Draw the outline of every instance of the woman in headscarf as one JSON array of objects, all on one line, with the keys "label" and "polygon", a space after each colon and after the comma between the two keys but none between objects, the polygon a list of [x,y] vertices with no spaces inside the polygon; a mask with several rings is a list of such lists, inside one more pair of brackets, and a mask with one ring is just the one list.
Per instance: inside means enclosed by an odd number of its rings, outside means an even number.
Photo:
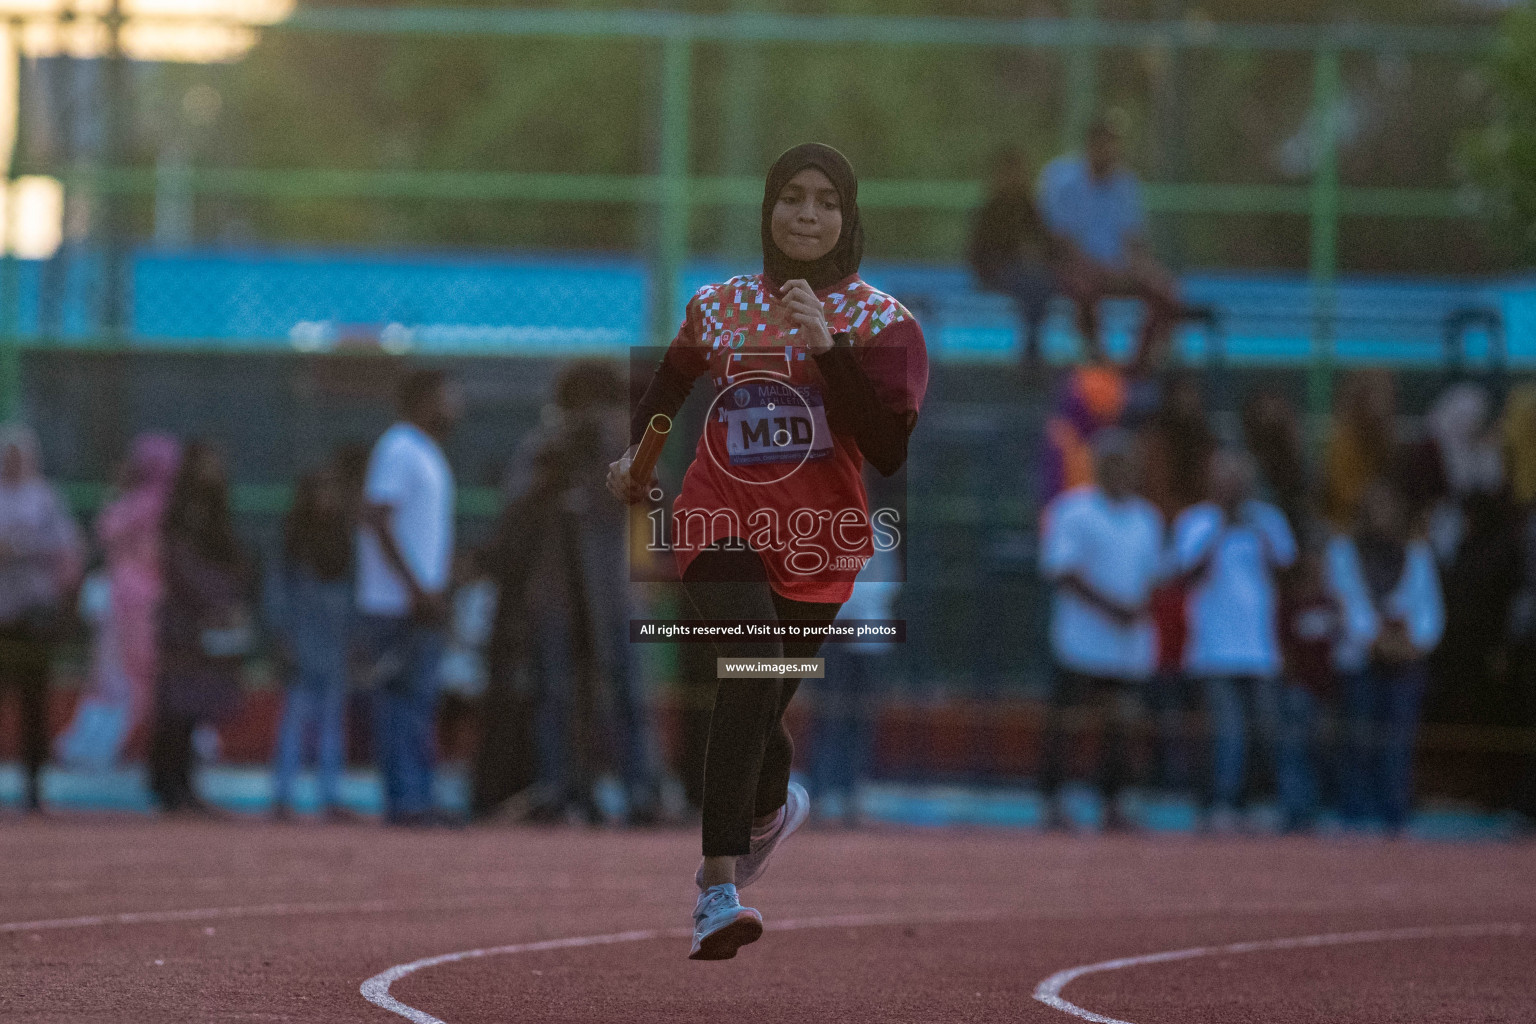
[{"label": "woman in headscarf", "polygon": [[26,776],[25,802],[30,811],[41,810],[39,776],[47,755],[47,692],[52,651],[69,594],[78,582],[83,561],[80,533],[61,496],[41,477],[38,441],[31,429],[14,424],[0,429],[0,696],[14,688],[19,697],[23,760]]},{"label": "woman in headscarf", "polygon": [[1489,393],[1482,385],[1468,381],[1447,387],[1426,416],[1420,464],[1434,467],[1444,484],[1436,493],[1409,491],[1440,568],[1446,607],[1445,634],[1432,660],[1432,713],[1443,720],[1501,722],[1508,711],[1504,671],[1510,607],[1518,587],[1519,535],[1515,509],[1504,492],[1502,454],[1491,422]]},{"label": "woman in headscarf", "polygon": [[1502,458],[1496,434],[1490,428],[1490,399],[1485,387],[1465,381],[1448,388],[1435,403],[1425,418],[1422,462],[1432,463],[1442,484],[1436,493],[1425,493],[1415,480],[1406,481],[1411,501],[1417,498],[1429,532],[1429,539],[1442,566],[1451,567],[1482,555],[1492,540],[1497,545],[1505,510],[1500,499],[1503,480]]},{"label": "woman in headscarf", "polygon": [[134,439],[118,476],[118,495],[104,507],[95,520],[94,533],[104,556],[110,599],[105,618],[95,634],[89,679],[74,719],[58,743],[59,755],[69,762],[105,767],[117,758],[138,726],[145,720],[152,703],[158,659],[157,615],[161,594],[161,526],[166,504],[181,457],[179,441],[164,433],[144,433]]},{"label": "woman in headscarf", "polygon": [[1448,388],[1437,401],[1427,417],[1428,432],[1437,450],[1448,492],[1452,497],[1459,498],[1473,494],[1497,491],[1502,479],[1502,464],[1497,440],[1489,433],[1489,397],[1485,387],[1465,381]]},{"label": "woman in headscarf", "polygon": [[[718,656],[812,658],[821,642],[804,634],[829,625],[851,593],[859,568],[874,553],[873,528],[861,472],[865,459],[887,477],[901,468],[927,383],[927,360],[921,329],[904,306],[857,277],[863,246],[855,173],[840,152],[809,143],[786,151],[768,172],[761,211],[763,271],[707,286],[692,296],[682,325],[631,421],[631,448],[609,468],[609,489],[624,501],[639,502],[654,485],[630,474],[638,442],[654,413],[676,414],[696,379],[708,374],[715,390],[702,435],[674,506],[673,545],[687,598],[698,618],[733,624],[751,620],[795,626],[800,638],[718,642]],[[692,959],[725,959],[762,934],[761,914],[740,904],[738,890],[759,878],[773,849],[805,821],[810,802],[804,790],[789,780],[792,746],[782,719],[799,679],[757,678],[720,681],[711,718],[704,779],[703,860],[698,871]],[[882,520],[882,548],[891,546]]]}]

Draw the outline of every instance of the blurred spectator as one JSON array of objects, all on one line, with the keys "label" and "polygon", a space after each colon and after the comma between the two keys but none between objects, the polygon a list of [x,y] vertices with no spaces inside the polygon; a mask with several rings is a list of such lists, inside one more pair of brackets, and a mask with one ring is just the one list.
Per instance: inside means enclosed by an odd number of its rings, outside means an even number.
[{"label": "blurred spectator", "polygon": [[[890,676],[887,668],[897,644],[888,641],[829,643],[823,649],[825,657],[824,678],[814,682],[815,704],[812,731],[812,754],[809,774],[813,808],[823,820],[841,813],[842,823],[853,828],[859,821],[859,785],[867,775],[871,760],[878,688]],[[894,550],[879,551],[865,564],[848,601],[840,609],[836,621],[893,619],[893,608],[900,593],[898,558]]]},{"label": "blurred spectator", "polygon": [[201,723],[217,721],[236,709],[240,695],[240,668],[255,636],[249,605],[249,566],[236,540],[228,502],[228,482],[222,457],[207,443],[193,441],[185,451],[164,514],[162,550],[163,596],[159,609],[159,664],[155,719],[149,757],[150,786],[161,807],[168,812],[211,813],[192,788],[193,730]]},{"label": "blurred spectator", "polygon": [[384,783],[385,821],[397,825],[425,825],[434,819],[435,720],[439,674],[448,615],[447,592],[453,551],[455,480],[441,446],[455,427],[461,411],[457,387],[440,371],[418,370],[403,378],[398,394],[399,419],[377,440],[368,463],[357,548],[357,597],[359,638],[375,700],[375,753]]},{"label": "blurred spectator", "polygon": [[[1443,487],[1443,494],[1432,496],[1440,499],[1427,509],[1429,539],[1441,564],[1448,564],[1456,557],[1469,530],[1467,503],[1475,498],[1496,493],[1502,488],[1503,468],[1499,444],[1490,422],[1489,399],[1486,389],[1471,383],[1461,383],[1448,388],[1438,399],[1426,418],[1427,434]],[[1410,516],[1417,510],[1410,508]]]},{"label": "blurred spectator", "polygon": [[1041,212],[1054,239],[1053,251],[1060,288],[1076,303],[1079,326],[1090,360],[1104,359],[1097,306],[1104,297],[1124,295],[1142,299],[1146,311],[1132,366],[1141,369],[1152,367],[1165,355],[1180,306],[1177,281],[1152,255],[1146,236],[1146,218],[1137,176],[1122,164],[1122,131],[1114,119],[1099,116],[1089,127],[1084,153],[1057,157],[1041,171],[1039,186]]},{"label": "blurred spectator", "polygon": [[59,493],[42,477],[37,436],[21,424],[0,428],[0,699],[7,690],[15,689],[20,707],[21,748],[25,779],[25,805],[29,811],[41,811],[40,774],[48,754],[48,689],[52,655],[74,589],[83,570],[83,546],[77,525]]},{"label": "blurred spectator", "polygon": [[[1160,404],[1140,432],[1142,454],[1141,493],[1159,509],[1164,524],[1171,525],[1182,511],[1204,498],[1206,491],[1206,473],[1216,442],[1207,420],[1198,376],[1182,371],[1171,374],[1163,386]],[[1184,584],[1175,576],[1162,582],[1152,594],[1151,610],[1157,634],[1157,670],[1149,694],[1157,719],[1157,777],[1159,784],[1168,789],[1185,789],[1192,783],[1190,719],[1197,701],[1181,664],[1187,631]]]},{"label": "blurred spectator", "polygon": [[1471,723],[1503,722],[1508,709],[1506,678],[1509,610],[1519,581],[1519,515],[1504,486],[1501,446],[1489,413],[1490,399],[1484,387],[1465,381],[1451,386],[1439,397],[1426,417],[1420,460],[1425,478],[1435,474],[1443,483],[1432,496],[1420,488],[1408,490],[1409,530],[1425,536],[1439,563],[1446,613],[1443,636],[1430,661],[1431,686],[1437,719]]},{"label": "blurred spectator", "polygon": [[1111,366],[1075,367],[1060,385],[1053,410],[1046,423],[1046,443],[1043,447],[1039,496],[1042,508],[1055,496],[1067,490],[1093,483],[1092,441],[1099,430],[1119,424],[1127,403],[1127,390],[1124,376]]},{"label": "blurred spectator", "polygon": [[[1517,583],[1510,605],[1508,628],[1510,681],[1517,705],[1513,722],[1528,729],[1536,728],[1536,383],[1517,386],[1508,396],[1503,419],[1509,495],[1515,507],[1518,526]],[[1536,829],[1536,746],[1527,745],[1523,768],[1517,768],[1513,778],[1514,788],[1512,807],[1524,816],[1527,828]]]},{"label": "blurred spectator", "polygon": [[1504,443],[1503,460],[1507,468],[1507,481],[1510,497],[1520,509],[1529,509],[1536,500],[1536,384],[1524,383],[1513,388],[1507,397],[1501,423]]},{"label": "blurred spectator", "polygon": [[536,632],[529,615],[535,561],[541,554],[536,538],[536,524],[520,500],[509,500],[502,512],[494,539],[480,559],[495,592],[489,633],[484,652],[486,683],[481,711],[482,728],[472,770],[470,813],[473,819],[483,819],[504,810],[514,798],[527,794],[513,816],[523,817],[534,794],[527,791],[539,779],[538,748],[534,727],[539,701],[529,665]]},{"label": "blurred spectator", "polygon": [[1390,832],[1404,828],[1411,805],[1413,748],[1427,679],[1426,658],[1438,642],[1444,626],[1444,608],[1433,555],[1426,541],[1410,538],[1407,511],[1400,489],[1384,480],[1371,484],[1362,496],[1359,526],[1353,535],[1338,535],[1329,543],[1328,566],[1332,586],[1344,608],[1345,635],[1337,650],[1336,663],[1343,676],[1343,699],[1349,737],[1342,810],[1346,821],[1356,824],[1372,818],[1384,821]]},{"label": "blurred spectator", "polygon": [[1294,537],[1280,509],[1254,498],[1255,472],[1251,458],[1239,451],[1224,448],[1213,455],[1209,476],[1210,499],[1186,510],[1175,523],[1173,533],[1174,558],[1188,588],[1185,668],[1203,689],[1213,748],[1210,826],[1219,832],[1237,826],[1252,733],[1258,732],[1272,753],[1277,719],[1277,682],[1282,668],[1277,623],[1278,573],[1291,566],[1297,556]]},{"label": "blurred spectator", "polygon": [[1318,725],[1323,709],[1330,707],[1337,693],[1333,659],[1344,630],[1342,602],[1329,586],[1323,553],[1315,548],[1303,548],[1294,571],[1283,590],[1279,618],[1284,674],[1279,693],[1276,781],[1284,832],[1310,831],[1315,819],[1319,802],[1319,767],[1333,759],[1321,757],[1318,742]]},{"label": "blurred spectator", "polygon": [[1136,470],[1133,437],[1121,428],[1102,431],[1094,438],[1097,483],[1071,490],[1057,497],[1045,511],[1040,561],[1041,572],[1054,588],[1050,641],[1056,669],[1039,782],[1048,801],[1048,823],[1057,827],[1064,821],[1058,795],[1063,781],[1068,710],[1088,707],[1105,724],[1099,749],[1097,780],[1106,805],[1106,824],[1114,830],[1126,826],[1116,800],[1127,776],[1128,726],[1140,710],[1141,690],[1152,673],[1157,652],[1148,601],[1162,570],[1163,523],[1155,507],[1134,493]]},{"label": "blurred spectator", "polygon": [[1435,442],[1449,493],[1457,496],[1497,490],[1503,477],[1502,461],[1497,439],[1491,431],[1489,396],[1485,387],[1464,381],[1447,389],[1438,399],[1427,417],[1430,435]]},{"label": "blurred spectator", "polygon": [[1244,403],[1241,414],[1244,443],[1254,458],[1257,469],[1258,497],[1282,510],[1295,536],[1300,537],[1309,531],[1312,514],[1310,488],[1304,456],[1301,424],[1296,409],[1282,393],[1262,389],[1250,396]]},{"label": "blurred spectator", "polygon": [[105,557],[106,607],[93,639],[90,673],[73,721],[57,742],[57,753],[66,763],[104,768],[113,764],[152,709],[158,669],[159,637],[158,612],[162,589],[162,534],[164,513],[181,459],[181,444],[168,434],[144,433],[135,438],[119,474],[117,495],[104,507],[95,520],[95,535]]},{"label": "blurred spectator", "polygon": [[1365,489],[1374,481],[1392,475],[1397,453],[1395,420],[1396,404],[1395,384],[1389,370],[1365,370],[1350,376],[1339,390],[1331,432],[1324,457],[1322,511],[1335,530],[1346,531],[1353,530]]},{"label": "blurred spectator", "polygon": [[[499,567],[500,622],[512,618],[524,621],[519,654],[530,675],[537,708],[538,789],[527,815],[536,821],[559,821],[571,810],[595,824],[602,818],[593,793],[605,735],[613,738],[614,761],[624,785],[629,819],[637,825],[654,821],[659,811],[659,790],[649,723],[627,632],[632,610],[625,546],[628,510],[608,499],[605,482],[610,447],[621,446],[627,427],[623,380],[608,363],[592,361],[572,364],[561,376],[539,427],[524,441],[509,483],[510,499],[491,564]],[[500,636],[513,636],[504,625]],[[509,722],[500,727],[516,734]]]},{"label": "blurred spectator", "polygon": [[300,480],[285,524],[282,559],[267,586],[268,615],[285,673],[283,703],[273,762],[274,812],[282,817],[293,810],[293,786],[308,744],[314,744],[320,807],[327,816],[342,816],[339,788],[346,752],[345,713],[349,682],[349,640],[353,616],[352,523],[339,479],[332,468],[309,473]]},{"label": "blurred spectator", "polygon": [[472,719],[485,694],[487,681],[485,649],[490,636],[496,601],[495,583],[485,574],[474,552],[459,555],[455,561],[449,635],[441,668],[441,684],[445,701],[451,701],[454,707],[445,706],[443,718],[448,721]]},{"label": "blurred spectator", "polygon": [[1009,296],[1015,303],[1020,325],[1022,358],[1026,373],[1038,369],[1040,358],[1040,334],[1055,283],[1046,265],[1046,251],[1049,239],[1032,195],[1027,161],[1021,151],[1008,146],[993,156],[987,199],[973,219],[968,250],[969,262],[983,288]]},{"label": "blurred spectator", "polygon": [[1170,375],[1164,387],[1161,403],[1141,431],[1143,463],[1140,492],[1156,506],[1166,522],[1171,522],[1183,510],[1203,499],[1206,493],[1206,474],[1216,442],[1207,420],[1199,377],[1192,372],[1180,371]]}]

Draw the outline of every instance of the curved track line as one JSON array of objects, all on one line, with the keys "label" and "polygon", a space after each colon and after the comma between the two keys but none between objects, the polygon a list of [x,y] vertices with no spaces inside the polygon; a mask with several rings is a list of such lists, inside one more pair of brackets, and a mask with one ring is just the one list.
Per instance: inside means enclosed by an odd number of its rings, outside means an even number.
[{"label": "curved track line", "polygon": [[1039,983],[1034,993],[1034,999],[1064,1013],[1095,1024],[1135,1024],[1129,1021],[1092,1012],[1062,998],[1060,992],[1066,985],[1083,976],[1134,967],[1214,956],[1420,939],[1506,935],[1521,935],[1527,930],[1520,924],[1503,923],[1459,926],[1430,926],[1347,933],[1334,933],[1189,948],[1104,961],[1059,971]]},{"label": "curved track line", "polygon": [[[497,956],[673,938],[691,938],[692,928],[676,927],[554,939],[454,952],[425,958],[392,967],[364,981],[359,992],[371,1003],[417,1024],[448,1024],[439,1018],[397,1000],[390,993],[391,984],[420,970],[446,964]],[[843,927],[864,927],[901,924],[910,925],[994,920],[1006,915],[995,913],[953,914],[915,917],[901,914],[849,915],[780,920],[766,925],[768,932]]]},{"label": "curved track line", "polygon": [[0,922],[0,933],[28,932],[121,925],[155,924],[228,919],[320,915],[336,913],[380,913],[429,909],[452,909],[482,906],[484,901],[455,900],[438,903],[414,904],[372,900],[357,902],[280,903],[263,905],[196,908],[177,910],[128,912],[15,922]]}]

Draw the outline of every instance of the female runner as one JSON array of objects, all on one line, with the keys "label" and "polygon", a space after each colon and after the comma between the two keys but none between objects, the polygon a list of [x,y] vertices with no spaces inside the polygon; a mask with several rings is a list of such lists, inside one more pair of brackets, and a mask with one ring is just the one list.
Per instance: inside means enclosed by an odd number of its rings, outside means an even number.
[{"label": "female runner", "polygon": [[[632,503],[642,500],[653,483],[631,477],[630,466],[646,426],[657,412],[675,416],[698,376],[710,375],[715,393],[702,436],[673,508],[673,544],[686,595],[699,619],[828,625],[849,596],[859,568],[874,552],[874,536],[861,471],[865,458],[887,477],[901,467],[927,382],[927,358],[921,329],[906,308],[857,277],[863,246],[855,173],[839,151],[808,143],[785,152],[768,172],[762,207],[763,271],[701,288],[688,303],[686,317],[632,419],[630,448],[610,467],[608,485],[615,496]],[[792,743],[782,721],[798,678],[720,680],[712,712],[704,776],[702,852],[691,959],[727,959],[763,933],[761,914],[741,904],[737,891],[759,878],[773,850],[805,821],[810,803],[804,788],[790,782]],[[822,640],[817,637],[768,641],[745,639],[715,643],[717,656],[813,658]],[[890,547],[892,521],[882,519],[882,547]]]}]

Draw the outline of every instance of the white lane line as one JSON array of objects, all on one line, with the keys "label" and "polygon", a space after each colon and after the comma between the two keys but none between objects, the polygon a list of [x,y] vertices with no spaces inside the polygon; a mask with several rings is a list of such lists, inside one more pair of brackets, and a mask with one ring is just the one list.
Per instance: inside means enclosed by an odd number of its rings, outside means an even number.
[{"label": "white lane line", "polygon": [[[432,956],[392,967],[364,981],[360,987],[362,996],[375,1005],[417,1024],[447,1024],[443,1020],[401,1002],[390,995],[390,987],[395,981],[422,970],[446,964],[488,957],[674,938],[691,938],[692,928],[670,928],[638,930],[600,935],[571,937],[468,950]],[[974,913],[970,914],[942,914],[914,917],[908,914],[848,915],[778,920],[767,924],[766,931],[784,931],[845,927],[851,928],[901,924],[909,925],[988,921],[1008,916],[1000,913]]]},{"label": "white lane line", "polygon": [[161,924],[226,919],[320,915],[339,913],[384,913],[394,911],[417,911],[425,909],[457,909],[483,906],[483,901],[460,900],[418,904],[385,901],[286,903],[173,910],[128,912],[15,922],[0,922],[0,933],[28,932],[121,925]]},{"label": "white lane line", "polygon": [[1147,965],[1187,960],[1205,957],[1358,944],[1445,938],[1523,935],[1527,929],[1522,924],[1500,923],[1458,926],[1430,926],[1347,933],[1334,933],[1189,948],[1110,960],[1059,971],[1039,983],[1034,993],[1035,999],[1062,1012],[1094,1024],[1135,1024],[1129,1021],[1089,1011],[1061,997],[1061,990],[1074,980],[1087,975]]}]

